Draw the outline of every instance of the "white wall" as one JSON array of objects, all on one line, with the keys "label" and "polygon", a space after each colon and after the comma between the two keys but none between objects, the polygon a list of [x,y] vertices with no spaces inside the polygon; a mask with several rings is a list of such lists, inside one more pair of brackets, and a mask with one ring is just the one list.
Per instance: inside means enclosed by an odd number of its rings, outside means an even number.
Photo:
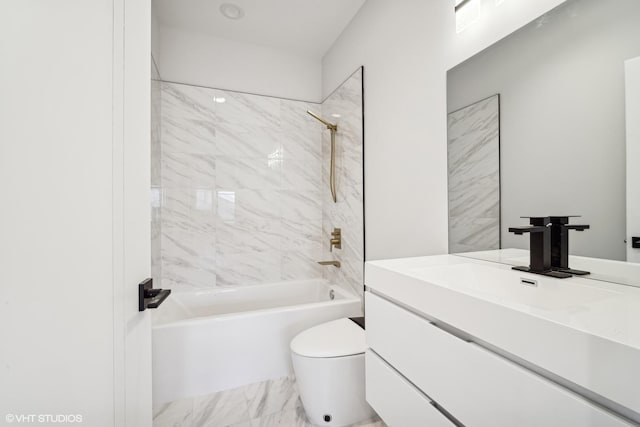
[{"label": "white wall", "polygon": [[507,227],[523,223],[519,216],[572,214],[584,216],[576,222],[591,224],[592,228],[584,233],[571,233],[571,254],[625,260],[625,161],[624,60],[640,55],[640,27],[637,23],[640,5],[636,0],[618,0],[616,9],[599,0],[569,1],[549,15],[545,25],[532,24],[449,72],[449,110],[453,111],[496,93],[501,94],[501,171],[502,193],[502,247],[528,247],[528,238],[508,233]]},{"label": "white wall", "polygon": [[480,17],[461,33],[455,34],[455,26],[450,29],[451,43],[449,49],[449,58],[448,63],[450,68],[462,62],[518,29],[557,6],[565,2],[567,0],[504,0],[496,5],[496,0],[473,0],[481,2],[481,8]]},{"label": "white wall", "polygon": [[[464,32],[456,35],[453,0],[433,2],[410,0],[395,2],[368,0],[323,59],[322,80],[323,97],[328,96],[357,66],[364,65],[365,103],[365,198],[366,256],[368,260],[384,258],[442,253],[447,252],[446,103],[446,70],[489,46],[565,0],[506,0],[497,7],[485,7],[481,18]],[[486,5],[494,1],[483,0]]]},{"label": "white wall", "polygon": [[365,196],[366,260],[447,252],[446,100],[446,33],[454,26],[452,6],[443,1],[406,1],[404,7],[386,0],[368,0],[323,59],[323,90],[325,97],[359,66],[364,65],[365,141]]},{"label": "white wall", "polygon": [[0,412],[4,424],[6,414],[78,414],[83,416],[83,425],[114,426],[114,320],[112,206],[112,114],[113,4],[112,0],[68,0],[56,2],[15,0],[3,3],[3,11],[0,15],[0,121],[0,192],[2,199],[0,219]]},{"label": "white wall", "polygon": [[160,30],[160,41],[159,66],[163,80],[222,89],[315,102],[321,101],[321,61],[312,55],[304,56],[259,45],[223,39],[162,26]]}]

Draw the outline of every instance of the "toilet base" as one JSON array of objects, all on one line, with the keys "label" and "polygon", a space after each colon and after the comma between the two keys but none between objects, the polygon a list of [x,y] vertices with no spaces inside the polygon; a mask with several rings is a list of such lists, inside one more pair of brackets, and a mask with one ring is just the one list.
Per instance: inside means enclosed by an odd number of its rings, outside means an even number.
[{"label": "toilet base", "polygon": [[375,413],[365,400],[365,358],[363,353],[351,356],[328,358],[321,358],[305,357],[292,353],[292,359],[301,398],[305,411],[310,422],[317,426],[334,427],[348,426],[374,417]]}]

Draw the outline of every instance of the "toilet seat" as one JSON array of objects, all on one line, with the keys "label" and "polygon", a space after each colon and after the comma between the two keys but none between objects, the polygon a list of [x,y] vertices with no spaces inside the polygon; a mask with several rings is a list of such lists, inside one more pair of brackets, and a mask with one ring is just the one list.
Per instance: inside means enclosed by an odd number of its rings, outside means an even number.
[{"label": "toilet seat", "polygon": [[359,326],[351,320],[347,318],[343,318],[316,326],[302,332],[293,339],[290,345],[292,352],[300,356],[314,358],[332,358],[364,354],[366,348],[365,331]]}]

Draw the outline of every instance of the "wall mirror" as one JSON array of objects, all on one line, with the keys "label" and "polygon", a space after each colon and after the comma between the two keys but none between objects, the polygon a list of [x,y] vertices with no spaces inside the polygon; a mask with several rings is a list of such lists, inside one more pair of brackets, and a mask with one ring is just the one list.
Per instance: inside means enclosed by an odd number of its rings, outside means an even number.
[{"label": "wall mirror", "polygon": [[[626,168],[627,137],[625,100],[630,97],[625,82],[625,64],[640,56],[640,3],[636,0],[570,0],[447,72],[449,180],[449,253],[464,253],[502,248],[528,249],[530,238],[509,233],[508,228],[528,224],[527,216],[581,215],[572,222],[590,225],[590,229],[570,234],[570,255],[626,262],[639,260],[632,247],[627,220],[640,222],[640,218],[628,218],[629,199],[640,200],[640,194],[627,194],[627,180],[640,174]],[[592,278],[621,282],[630,281],[616,276],[616,272],[608,270],[600,273],[594,269]],[[640,285],[640,269],[637,275],[632,284]]]}]

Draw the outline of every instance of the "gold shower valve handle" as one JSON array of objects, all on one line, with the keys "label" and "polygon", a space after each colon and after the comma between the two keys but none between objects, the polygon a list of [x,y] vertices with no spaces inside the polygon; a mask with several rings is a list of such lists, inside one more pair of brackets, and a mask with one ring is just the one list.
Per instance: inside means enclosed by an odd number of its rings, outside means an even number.
[{"label": "gold shower valve handle", "polygon": [[339,228],[334,228],[334,229],[331,234],[332,238],[330,240],[330,253],[334,247],[338,249],[341,249],[341,229]]}]

